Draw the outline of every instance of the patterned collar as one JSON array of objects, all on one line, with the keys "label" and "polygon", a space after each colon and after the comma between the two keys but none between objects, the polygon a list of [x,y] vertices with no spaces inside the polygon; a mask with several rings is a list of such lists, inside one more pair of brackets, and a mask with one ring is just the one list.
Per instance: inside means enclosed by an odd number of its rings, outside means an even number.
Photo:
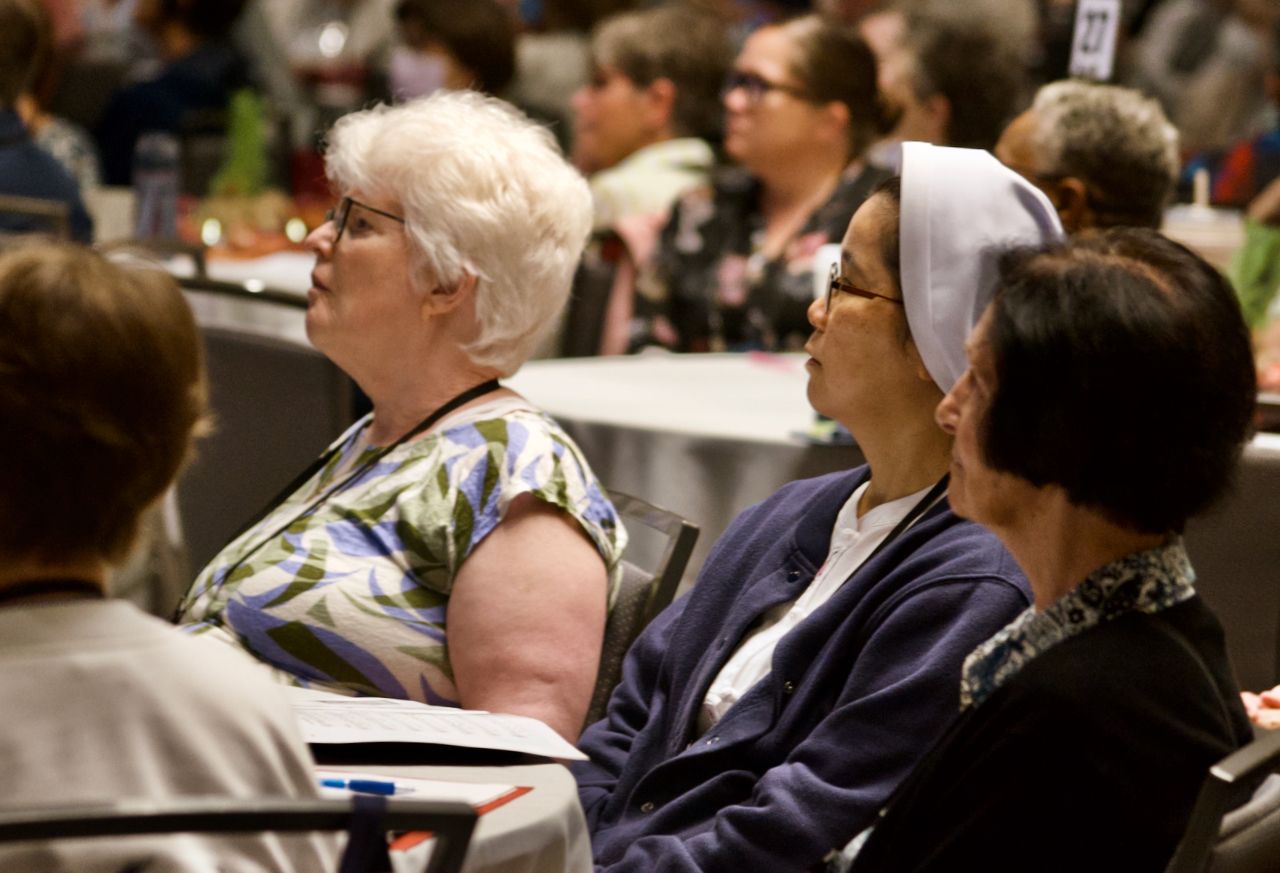
[{"label": "patterned collar", "polygon": [[1195,576],[1180,536],[1159,547],[1127,556],[1093,572],[1078,586],[1040,612],[1031,607],[991,638],[976,648],[965,660],[962,671],[961,692],[961,711],[979,705],[1031,661],[1056,644],[1103,623],[1131,612],[1155,613],[1193,597]]}]

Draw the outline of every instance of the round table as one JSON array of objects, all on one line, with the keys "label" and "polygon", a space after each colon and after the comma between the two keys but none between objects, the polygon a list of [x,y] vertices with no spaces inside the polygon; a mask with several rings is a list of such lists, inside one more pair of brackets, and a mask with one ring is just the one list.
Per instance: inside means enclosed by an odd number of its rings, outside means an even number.
[{"label": "round table", "polygon": [[599,478],[608,488],[629,493],[688,518],[702,528],[698,543],[685,574],[685,584],[690,584],[713,542],[743,509],[761,500],[789,481],[851,467],[863,461],[857,447],[816,444],[806,436],[816,416],[807,401],[804,354],[714,354],[684,355],[663,353],[620,357],[531,361],[507,384],[559,420],[579,444]]},{"label": "round table", "polygon": [[509,784],[532,789],[479,816],[468,850],[463,873],[590,873],[592,866],[589,836],[572,775],[563,765],[555,763],[503,766],[455,766],[384,764],[372,765],[323,765],[325,771],[367,772],[383,775],[457,782]]}]

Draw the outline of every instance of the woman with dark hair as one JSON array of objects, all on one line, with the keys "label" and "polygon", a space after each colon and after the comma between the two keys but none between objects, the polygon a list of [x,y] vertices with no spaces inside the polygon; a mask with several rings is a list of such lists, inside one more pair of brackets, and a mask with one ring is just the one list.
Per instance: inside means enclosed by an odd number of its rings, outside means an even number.
[{"label": "woman with dark hair", "polygon": [[427,95],[439,88],[457,89],[470,88],[494,95],[503,95],[515,75],[516,28],[512,15],[495,0],[399,0],[395,13],[404,45],[393,50],[389,64],[389,85],[394,98],[404,100]]},{"label": "woman with dark hair", "polygon": [[1024,569],[1036,598],[1034,606],[968,655],[959,685],[963,714],[892,798],[853,861],[855,871],[1163,870],[1183,830],[1208,766],[1252,738],[1224,650],[1222,629],[1193,588],[1195,576],[1179,535],[1189,518],[1205,510],[1228,485],[1249,431],[1256,393],[1249,337],[1232,290],[1219,273],[1191,252],[1150,230],[1114,230],[1055,246],[1011,251],[999,261],[999,292],[969,341],[969,369],[938,408],[938,422],[956,438],[951,465],[951,500],[956,513],[992,528]]},{"label": "woman with dark hair", "polygon": [[885,174],[862,160],[867,147],[890,129],[876,84],[876,62],[869,49],[854,32],[809,16],[759,29],[747,39],[726,82],[724,151],[739,167],[723,172],[709,188],[698,188],[678,200],[651,263],[640,272],[630,346],[660,345],[680,351],[799,350],[808,335],[807,308],[813,297],[815,256],[822,245],[839,242],[854,212]]},{"label": "woman with dark hair", "polygon": [[591,759],[573,766],[599,869],[613,873],[725,870],[807,871],[850,837],[849,820],[870,824],[885,799],[955,715],[963,656],[1029,605],[1029,592],[1012,559],[989,532],[954,516],[946,499],[951,440],[934,422],[935,407],[963,370],[963,339],[995,289],[989,243],[1041,242],[1061,234],[1053,208],[1039,191],[984,152],[911,143],[905,148],[901,191],[891,182],[861,205],[844,236],[839,271],[832,270],[825,299],[810,302],[809,398],[814,408],[850,429],[868,465],[788,486],[738,517],[712,550],[693,589],[654,620],[631,648],[605,719],[585,730],[579,746]]}]

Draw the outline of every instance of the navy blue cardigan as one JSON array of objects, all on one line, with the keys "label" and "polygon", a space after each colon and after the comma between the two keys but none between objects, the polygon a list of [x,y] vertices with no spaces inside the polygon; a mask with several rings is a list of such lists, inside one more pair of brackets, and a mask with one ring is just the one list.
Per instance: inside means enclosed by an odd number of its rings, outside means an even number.
[{"label": "navy blue cardigan", "polygon": [[1030,605],[1030,590],[1013,560],[991,533],[954,515],[944,500],[853,574],[837,593],[783,639],[775,650],[771,673],[740,699],[705,736],[696,736],[696,717],[707,688],[747,630],[770,608],[798,597],[826,558],[836,514],[867,475],[866,467],[791,484],[739,516],[715,545],[692,591],[657,617],[629,651],[606,717],[586,730],[579,745],[591,760],[572,765],[593,836],[596,864],[607,871],[805,870],[864,828],[910,769],[957,714],[960,667],[968,653]]}]

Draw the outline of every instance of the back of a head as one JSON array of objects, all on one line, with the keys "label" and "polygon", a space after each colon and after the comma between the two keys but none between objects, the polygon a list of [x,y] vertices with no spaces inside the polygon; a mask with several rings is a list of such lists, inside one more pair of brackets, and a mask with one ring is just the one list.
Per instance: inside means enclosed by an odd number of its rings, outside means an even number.
[{"label": "back of a head", "polygon": [[1048,83],[1037,93],[1032,109],[1035,123],[1032,144],[1039,171],[1050,177],[1072,176],[1081,180],[1086,186],[1093,227],[1140,226],[1156,229],[1161,225],[1164,210],[1171,201],[1180,168],[1177,131],[1166,117],[1158,101],[1128,88],[1070,80]]},{"label": "back of a head", "polygon": [[49,50],[50,36],[43,13],[38,4],[41,0],[0,0],[0,109],[13,107],[19,95],[30,89],[38,67]]},{"label": "back of a head", "polygon": [[993,306],[988,338],[995,363],[996,385],[982,434],[987,463],[1040,485],[1060,485],[1072,502],[1098,510],[1115,523],[1150,534],[1181,530],[1188,519],[1205,510],[1229,486],[1251,426],[1256,399],[1255,372],[1249,336],[1232,288],[1217,270],[1186,248],[1148,229],[1119,228],[1082,234],[1057,247],[1013,250],[1000,263],[1001,290]]},{"label": "back of a head", "polygon": [[139,517],[170,485],[188,456],[193,436],[203,425],[207,408],[201,342],[191,312],[172,278],[157,270],[128,270],[87,249],[66,244],[39,243],[0,254],[0,396],[0,457],[0,555],[45,561],[92,560],[119,563],[132,544]]},{"label": "back of a head", "polygon": [[831,22],[817,15],[808,15],[785,22],[782,26],[796,45],[795,56],[792,63],[793,73],[811,99],[820,103],[835,101],[844,103],[850,112],[850,160],[860,157],[870,145],[888,133],[896,120],[896,114],[889,110],[879,91],[876,57],[854,28]]},{"label": "back of a head", "polygon": [[471,87],[490,94],[500,94],[508,87],[515,75],[516,28],[512,15],[495,0],[401,0],[396,9],[396,16],[401,25],[415,37],[440,42],[460,64],[475,75],[476,80]]},{"label": "back of a head", "polygon": [[901,4],[905,19],[904,44],[911,58],[911,88],[920,101],[938,94],[946,98],[949,110],[945,145],[991,149],[1029,91],[1029,71],[1034,45],[1036,18],[1034,7],[1025,0],[906,0]]},{"label": "back of a head", "polygon": [[677,135],[700,137],[709,140],[718,140],[722,115],[720,92],[732,60],[731,46],[723,19],[684,4],[669,3],[655,8],[620,14],[604,20],[593,32],[591,51],[595,65],[615,67],[640,88],[660,79],[669,79],[675,87],[672,125]]}]

